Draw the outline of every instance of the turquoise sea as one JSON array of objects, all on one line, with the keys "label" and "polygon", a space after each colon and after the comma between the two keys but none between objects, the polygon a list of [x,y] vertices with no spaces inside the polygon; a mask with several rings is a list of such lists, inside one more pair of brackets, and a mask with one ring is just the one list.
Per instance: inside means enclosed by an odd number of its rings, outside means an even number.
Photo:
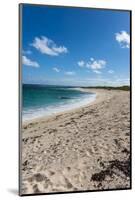
[{"label": "turquoise sea", "polygon": [[94,100],[96,95],[93,93],[88,93],[80,91],[79,88],[72,87],[58,86],[39,85],[27,84],[23,84],[22,89],[22,117],[23,121],[40,117],[53,115],[59,112],[68,110],[82,106]]}]

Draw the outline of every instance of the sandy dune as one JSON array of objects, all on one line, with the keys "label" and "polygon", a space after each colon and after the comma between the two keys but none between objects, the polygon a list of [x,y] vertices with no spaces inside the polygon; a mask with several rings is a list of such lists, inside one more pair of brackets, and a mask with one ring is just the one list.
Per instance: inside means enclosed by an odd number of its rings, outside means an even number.
[{"label": "sandy dune", "polygon": [[130,188],[130,158],[129,160],[130,152],[130,93],[127,91],[103,90],[89,90],[97,93],[97,99],[92,103],[82,108],[59,114],[53,117],[47,118],[42,118],[25,123],[22,128],[22,184],[21,193],[24,194],[39,193],[58,192],[84,190],[94,190],[126,188]]}]

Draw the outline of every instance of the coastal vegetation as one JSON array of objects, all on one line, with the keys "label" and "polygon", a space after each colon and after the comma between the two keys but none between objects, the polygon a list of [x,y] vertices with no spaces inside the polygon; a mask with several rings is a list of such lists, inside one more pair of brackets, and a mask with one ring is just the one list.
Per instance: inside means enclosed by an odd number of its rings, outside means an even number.
[{"label": "coastal vegetation", "polygon": [[81,88],[92,89],[101,89],[114,90],[120,90],[129,91],[130,90],[130,86],[126,85],[122,86],[118,86],[116,87],[112,86],[114,87],[110,86],[95,86],[83,87]]}]

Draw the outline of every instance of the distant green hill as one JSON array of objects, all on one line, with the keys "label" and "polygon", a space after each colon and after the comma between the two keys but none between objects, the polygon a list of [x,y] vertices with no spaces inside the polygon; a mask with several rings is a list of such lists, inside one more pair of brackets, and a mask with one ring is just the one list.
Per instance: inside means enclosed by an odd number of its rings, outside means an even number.
[{"label": "distant green hill", "polygon": [[130,90],[130,86],[125,85],[125,86],[114,87],[110,86],[96,86],[84,87],[81,88],[88,88],[91,89],[89,88],[97,89],[101,89],[114,90],[120,90],[129,91]]}]

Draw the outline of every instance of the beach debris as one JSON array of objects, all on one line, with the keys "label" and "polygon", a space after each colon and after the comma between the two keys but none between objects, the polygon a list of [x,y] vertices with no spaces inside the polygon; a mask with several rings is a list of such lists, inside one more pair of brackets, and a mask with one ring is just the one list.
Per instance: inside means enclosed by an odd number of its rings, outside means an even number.
[{"label": "beach debris", "polygon": [[125,147],[122,151],[122,153],[126,153],[128,156],[130,152],[129,153],[129,149],[128,151]]},{"label": "beach debris", "polygon": [[40,193],[40,191],[37,184],[36,183],[33,187],[34,193]]},{"label": "beach debris", "polygon": [[34,174],[33,178],[38,182],[39,182],[43,181],[45,177],[44,176],[43,174],[37,173],[38,174]]},{"label": "beach debris", "polygon": [[109,166],[104,170],[102,170],[98,173],[93,174],[91,178],[91,181],[94,181],[101,182],[105,180],[106,176],[108,176],[112,177],[115,172],[116,169],[122,172],[126,177],[130,177],[130,160],[129,158],[125,161],[121,161],[117,160],[109,161]]},{"label": "beach debris", "polygon": [[100,182],[104,180],[105,180],[106,175],[107,176],[111,176],[112,178],[113,172],[112,173],[111,169],[108,168],[108,169],[100,171],[99,173],[96,173],[92,175],[91,180],[94,181]]}]

